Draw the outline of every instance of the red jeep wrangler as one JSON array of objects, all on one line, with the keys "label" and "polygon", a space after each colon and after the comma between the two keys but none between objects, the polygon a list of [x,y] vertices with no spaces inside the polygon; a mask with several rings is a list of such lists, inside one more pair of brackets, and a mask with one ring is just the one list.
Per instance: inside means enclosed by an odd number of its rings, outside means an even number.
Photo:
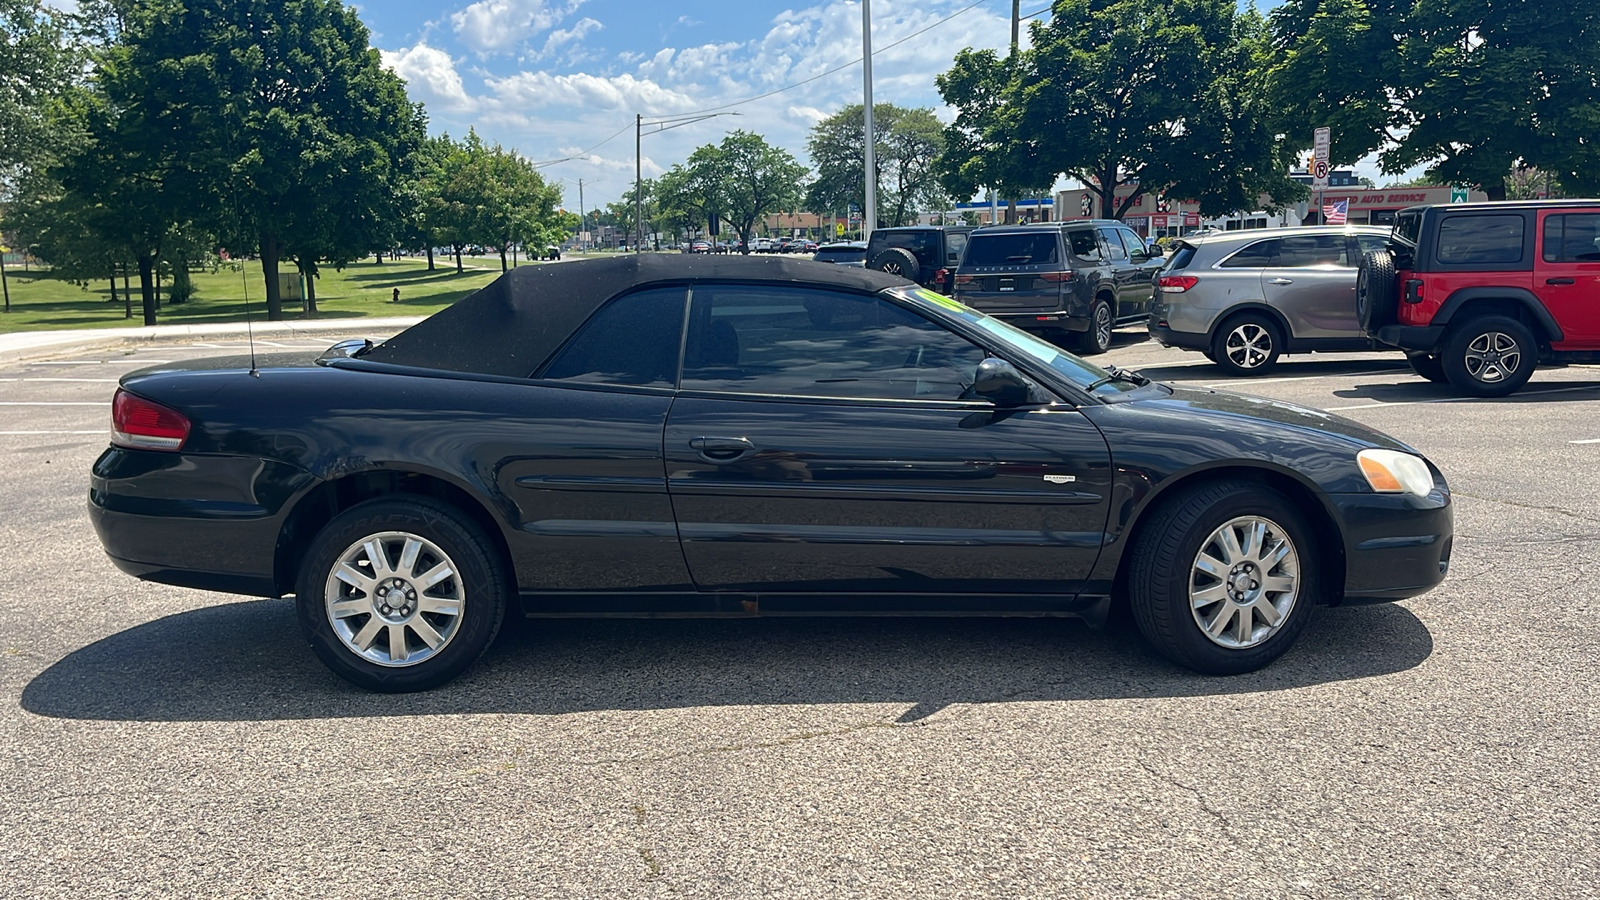
[{"label": "red jeep wrangler", "polygon": [[1398,211],[1387,251],[1369,252],[1361,262],[1357,279],[1357,312],[1365,334],[1381,343],[1403,349],[1415,373],[1434,382],[1446,381],[1467,394],[1488,397],[1509,395],[1527,382],[1537,364],[1600,361],[1600,200],[1457,204],[1414,207]]}]

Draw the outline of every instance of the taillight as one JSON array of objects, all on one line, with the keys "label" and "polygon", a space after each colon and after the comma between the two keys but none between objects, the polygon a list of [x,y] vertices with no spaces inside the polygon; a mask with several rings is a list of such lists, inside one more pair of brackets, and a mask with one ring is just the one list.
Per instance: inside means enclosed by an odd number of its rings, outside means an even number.
[{"label": "taillight", "polygon": [[114,397],[112,415],[113,422],[111,439],[113,444],[133,449],[179,450],[189,434],[190,422],[186,417],[176,411],[119,388]]},{"label": "taillight", "polygon": [[1408,303],[1421,303],[1424,299],[1424,282],[1419,279],[1406,279],[1404,285],[1403,300]]},{"label": "taillight", "polygon": [[1170,276],[1162,276],[1159,280],[1159,287],[1162,292],[1169,293],[1183,293],[1198,283],[1198,278],[1194,276]]},{"label": "taillight", "polygon": [[1039,275],[1042,280],[1048,283],[1065,283],[1070,281],[1073,275],[1072,271],[1058,271],[1056,272],[1046,272]]},{"label": "taillight", "polygon": [[941,285],[945,284],[949,274],[948,269],[940,268],[934,274],[933,279],[934,283]]},{"label": "taillight", "polygon": [[958,274],[955,276],[954,283],[959,286],[962,285],[970,285],[976,282],[976,276]]}]

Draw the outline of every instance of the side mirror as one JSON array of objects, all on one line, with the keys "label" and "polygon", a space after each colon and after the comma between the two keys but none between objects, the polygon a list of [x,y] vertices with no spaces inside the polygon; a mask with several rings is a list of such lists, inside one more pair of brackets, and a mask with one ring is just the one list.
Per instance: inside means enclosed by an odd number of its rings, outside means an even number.
[{"label": "side mirror", "polygon": [[998,407],[1009,408],[1028,404],[1033,399],[1030,385],[1012,364],[1002,359],[992,357],[984,359],[977,368],[972,389],[974,394],[993,403]]}]

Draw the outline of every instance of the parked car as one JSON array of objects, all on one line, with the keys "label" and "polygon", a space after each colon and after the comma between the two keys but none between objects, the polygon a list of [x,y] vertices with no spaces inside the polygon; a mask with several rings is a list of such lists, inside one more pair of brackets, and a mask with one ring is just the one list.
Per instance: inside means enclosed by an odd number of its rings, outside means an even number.
[{"label": "parked car", "polygon": [[1315,226],[1222,232],[1179,239],[1162,269],[1147,325],[1152,336],[1163,345],[1199,351],[1231,375],[1259,375],[1271,371],[1283,353],[1370,350],[1375,346],[1357,322],[1355,297],[1357,265],[1363,253],[1386,246],[1388,229],[1376,226]]},{"label": "parked car", "polygon": [[1103,619],[1124,602],[1148,640],[1177,663],[1214,675],[1258,670],[1289,649],[1317,603],[1397,600],[1426,592],[1444,577],[1452,547],[1451,496],[1442,474],[1409,446],[1351,421],[1280,402],[1170,386],[1079,359],[998,320],[885,274],[789,259],[644,255],[519,268],[383,343],[345,341],[322,355],[175,362],[125,375],[112,403],[112,444],[92,466],[88,515],[116,566],[146,581],[269,597],[294,593],[300,627],[316,655],[342,678],[376,691],[434,688],[462,672],[488,647],[506,615],[1025,614]]},{"label": "parked car", "polygon": [[819,243],[810,239],[803,241],[803,245],[798,252],[808,252],[815,253],[819,248]]},{"label": "parked car", "polygon": [[544,260],[560,260],[562,251],[558,245],[548,245],[542,251],[540,258]]},{"label": "parked car", "polygon": [[1357,292],[1358,313],[1365,333],[1386,345],[1403,349],[1415,373],[1475,397],[1507,396],[1527,383],[1538,363],[1600,362],[1600,200],[1567,200],[1415,206],[1398,212],[1386,248],[1368,253],[1361,262]]},{"label": "parked car", "polygon": [[956,226],[911,226],[876,229],[869,234],[867,253],[868,267],[900,276],[941,293],[949,294],[952,290],[952,276],[961,259],[971,228]]},{"label": "parked car", "polygon": [[754,242],[754,251],[758,253],[767,253],[774,252],[776,246],[776,242],[769,238],[757,238]]},{"label": "parked car", "polygon": [[985,227],[973,232],[955,277],[955,296],[964,303],[1074,349],[1082,355],[1108,351],[1115,326],[1145,321],[1150,312],[1155,276],[1163,258],[1150,255],[1141,237],[1118,221],[1084,219],[1057,223]]},{"label": "parked car", "polygon": [[862,242],[841,242],[827,244],[817,248],[812,258],[817,261],[852,267],[865,267],[867,245]]}]

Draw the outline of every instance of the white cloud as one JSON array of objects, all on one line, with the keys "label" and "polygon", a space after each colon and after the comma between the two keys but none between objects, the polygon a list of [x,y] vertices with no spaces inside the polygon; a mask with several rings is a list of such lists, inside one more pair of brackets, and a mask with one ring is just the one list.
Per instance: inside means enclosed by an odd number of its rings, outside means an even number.
[{"label": "white cloud", "polygon": [[550,29],[576,10],[585,0],[479,0],[449,16],[456,33],[468,47],[481,54],[503,52],[514,49],[527,39]]},{"label": "white cloud", "polygon": [[613,110],[650,115],[686,110],[696,105],[693,98],[665,88],[653,81],[626,74],[608,77],[580,73],[557,75],[541,72],[524,72],[502,79],[487,78],[487,83],[500,103],[513,109],[530,109],[557,106],[577,107],[590,110]]},{"label": "white cloud", "polygon": [[430,110],[452,112],[469,112],[478,106],[476,99],[468,95],[451,57],[443,51],[420,42],[412,47],[394,51],[380,50],[384,64],[408,82],[409,92],[414,100],[422,100]]},{"label": "white cloud", "polygon": [[571,29],[561,29],[554,31],[550,34],[538,56],[543,57],[548,56],[564,45],[577,41],[581,41],[586,35],[602,29],[603,25],[595,19],[586,17],[576,22]]}]

